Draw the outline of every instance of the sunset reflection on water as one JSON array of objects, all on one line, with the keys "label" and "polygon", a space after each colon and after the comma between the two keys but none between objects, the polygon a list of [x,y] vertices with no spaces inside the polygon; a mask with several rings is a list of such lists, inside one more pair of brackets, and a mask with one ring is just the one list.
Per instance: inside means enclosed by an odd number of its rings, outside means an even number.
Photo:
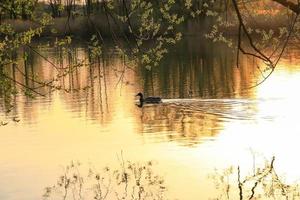
[{"label": "sunset reflection on water", "polygon": [[[42,194],[43,188],[54,183],[61,172],[61,167],[73,160],[100,168],[108,165],[112,167],[118,165],[117,153],[123,152],[125,159],[141,162],[151,160],[156,161],[161,175],[165,177],[169,197],[181,199],[205,199],[214,197],[215,188],[207,177],[215,168],[220,169],[240,165],[244,171],[251,171],[253,164],[253,154],[268,158],[276,155],[276,167],[288,178],[300,177],[299,163],[294,161],[299,151],[298,141],[300,129],[297,125],[299,95],[298,90],[300,72],[295,60],[284,59],[272,76],[263,84],[250,90],[244,89],[253,85],[261,77],[251,59],[243,59],[241,68],[237,69],[231,51],[220,53],[215,49],[214,56],[206,54],[200,50],[195,52],[191,56],[178,52],[166,59],[158,69],[150,72],[144,69],[126,70],[123,79],[119,83],[124,67],[124,58],[114,54],[103,57],[102,63],[77,69],[72,74],[57,81],[57,85],[62,86],[60,91],[40,90],[47,94],[47,98],[39,97],[33,100],[18,94],[15,100],[17,104],[7,116],[1,113],[0,119],[10,123],[0,128],[1,133],[0,186],[0,199],[19,199],[20,195],[26,199],[38,199]],[[50,80],[57,71],[50,67],[46,61],[33,57],[31,73],[36,72],[41,78]],[[163,103],[159,105],[147,105],[141,108],[137,107],[135,94],[140,91],[148,95],[158,95],[163,97]],[[80,61],[88,57],[84,48],[76,48],[76,58]],[[43,52],[56,63],[60,64],[55,52],[50,49]],[[17,116],[21,121],[16,123],[8,119]],[[63,67],[68,64],[67,58],[61,62]],[[27,83],[17,73],[16,75],[22,82]],[[6,109],[1,103],[1,110]]]}]

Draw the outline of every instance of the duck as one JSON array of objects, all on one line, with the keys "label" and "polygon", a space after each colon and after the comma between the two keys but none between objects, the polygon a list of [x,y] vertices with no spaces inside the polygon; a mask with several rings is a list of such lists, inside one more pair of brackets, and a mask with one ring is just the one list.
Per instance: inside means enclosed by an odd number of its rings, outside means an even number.
[{"label": "duck", "polygon": [[141,104],[145,103],[150,104],[157,104],[162,102],[162,101],[161,97],[152,97],[152,96],[144,98],[144,95],[140,92],[135,96],[139,96],[140,98],[139,100]]}]

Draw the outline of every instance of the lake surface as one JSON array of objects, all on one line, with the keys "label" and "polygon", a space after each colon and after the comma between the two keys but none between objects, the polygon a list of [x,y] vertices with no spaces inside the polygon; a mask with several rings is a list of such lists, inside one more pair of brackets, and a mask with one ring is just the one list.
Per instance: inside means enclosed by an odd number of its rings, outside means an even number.
[{"label": "lake surface", "polygon": [[[154,162],[154,170],[164,178],[167,189],[165,196],[169,199],[206,199],[217,198],[221,188],[216,188],[210,177],[217,170],[240,166],[241,171],[246,174],[275,155],[275,166],[278,174],[283,176],[287,182],[292,183],[300,178],[300,164],[298,157],[300,136],[299,117],[300,53],[293,49],[289,49],[270,78],[260,86],[249,89],[263,78],[259,68],[264,68],[262,63],[251,58],[241,57],[239,69],[236,65],[236,55],[234,51],[221,45],[205,42],[197,38],[188,38],[177,44],[159,66],[151,71],[137,67],[133,69],[126,68],[126,59],[112,49],[104,53],[98,63],[75,68],[71,74],[61,78],[54,83],[62,88],[54,91],[43,88],[38,90],[47,97],[28,98],[19,93],[12,101],[16,103],[9,114],[2,100],[0,106],[0,121],[9,123],[0,127],[0,199],[11,200],[23,200],[41,199],[47,186],[55,185],[58,179],[64,172],[65,167],[73,161],[81,163],[83,171],[91,167],[99,170],[107,166],[113,168],[120,166],[120,157],[131,162]],[[61,69],[55,69],[49,62],[30,51],[26,68],[21,61],[16,68],[7,69],[18,81],[32,87],[39,87],[32,81],[33,75],[42,80],[51,80]],[[46,47],[37,50],[49,60],[61,68],[89,58],[88,51],[84,44],[75,45],[70,53],[63,55],[61,49]],[[135,95],[142,90],[146,96],[155,95],[163,97],[163,104],[138,107]]]}]

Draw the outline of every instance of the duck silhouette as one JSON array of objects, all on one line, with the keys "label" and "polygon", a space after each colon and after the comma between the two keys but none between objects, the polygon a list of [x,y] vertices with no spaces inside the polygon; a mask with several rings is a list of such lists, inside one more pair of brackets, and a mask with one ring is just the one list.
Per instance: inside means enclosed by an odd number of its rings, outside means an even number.
[{"label": "duck silhouette", "polygon": [[144,95],[140,92],[135,96],[139,96],[140,97],[139,99],[141,107],[144,103],[149,104],[157,104],[162,102],[162,101],[161,97],[154,97],[152,96],[144,98]]}]

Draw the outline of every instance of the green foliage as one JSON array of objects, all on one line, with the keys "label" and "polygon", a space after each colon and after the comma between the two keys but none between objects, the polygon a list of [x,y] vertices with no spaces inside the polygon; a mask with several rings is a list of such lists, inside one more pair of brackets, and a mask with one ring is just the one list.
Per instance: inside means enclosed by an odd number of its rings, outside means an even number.
[{"label": "green foliage", "polygon": [[0,94],[3,98],[4,102],[4,105],[6,109],[6,113],[7,111],[8,113],[13,106],[11,102],[12,102],[12,96],[17,94],[17,91],[15,87],[14,89],[12,82],[9,80],[5,78],[5,75],[3,71],[1,74],[0,72]]},{"label": "green foliage", "polygon": [[130,38],[134,38],[135,46],[129,49],[123,49],[118,45],[119,50],[125,54],[130,56],[135,59],[134,62],[142,65],[148,69],[159,65],[160,62],[163,57],[168,51],[169,46],[174,45],[181,39],[182,33],[175,29],[184,22],[184,15],[179,15],[177,11],[177,4],[173,0],[153,1],[131,0],[133,1],[123,1],[122,5],[124,8],[124,12],[122,13],[117,10],[120,6],[118,1],[109,1],[106,5],[110,12],[115,14],[116,19],[117,19],[126,26],[130,34]]},{"label": "green foliage", "polygon": [[[28,54],[25,50],[23,57],[18,57],[18,53],[22,48],[24,52],[24,48],[31,49],[32,41],[36,38],[41,37],[42,34],[47,27],[52,24],[52,17],[46,13],[42,13],[38,15],[35,12],[35,6],[37,2],[32,0],[27,1],[20,0],[16,0],[12,1],[5,1],[0,4],[1,8],[5,10],[5,15],[9,16],[13,19],[30,19],[36,26],[29,28],[25,31],[21,32],[16,31],[14,27],[10,24],[6,22],[0,22],[0,69],[1,73],[0,78],[0,97],[2,97],[7,108],[8,111],[12,105],[12,98],[18,91],[18,89],[23,92],[24,95],[30,98],[34,98],[36,94],[43,95],[28,85],[18,81],[7,72],[6,71],[11,65],[15,70],[20,68],[18,68],[19,63],[24,63],[25,66],[29,58]],[[61,45],[71,43],[71,38],[67,38],[60,41]],[[36,82],[45,87],[50,85],[36,80]],[[23,62],[19,60],[22,58]],[[23,76],[27,76],[24,73]]]},{"label": "green foliage", "polygon": [[98,40],[96,35],[93,35],[90,40],[88,47],[91,53],[91,58],[94,59],[98,58],[102,53],[102,50],[99,40]]},{"label": "green foliage", "polygon": [[33,16],[36,4],[37,4],[37,0],[3,0],[1,1],[1,5],[3,12],[3,14],[8,16],[12,19],[19,19],[17,18],[24,19],[31,19]]}]

